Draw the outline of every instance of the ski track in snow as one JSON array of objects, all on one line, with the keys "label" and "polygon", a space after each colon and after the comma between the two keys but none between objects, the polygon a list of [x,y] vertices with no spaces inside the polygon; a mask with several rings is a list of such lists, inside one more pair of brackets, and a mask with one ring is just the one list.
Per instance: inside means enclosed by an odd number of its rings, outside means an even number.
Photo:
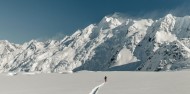
[{"label": "ski track in snow", "polygon": [[105,82],[101,84],[92,89],[92,91],[88,94],[98,94],[98,90],[105,84]]}]

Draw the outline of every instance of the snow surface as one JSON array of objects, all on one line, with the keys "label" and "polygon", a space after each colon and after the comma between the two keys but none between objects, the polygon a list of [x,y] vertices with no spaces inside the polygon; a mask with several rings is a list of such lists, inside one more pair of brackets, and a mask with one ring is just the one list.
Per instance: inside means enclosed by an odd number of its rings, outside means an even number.
[{"label": "snow surface", "polygon": [[[60,74],[56,73],[46,74],[42,74],[28,75],[20,73],[14,76],[7,76],[7,74],[6,73],[0,74],[0,83],[1,81],[0,88],[0,93],[3,94],[189,94],[190,83],[189,78],[190,80],[190,73],[189,71],[167,72],[88,72],[82,71],[84,72],[79,72],[72,74]],[[104,78],[105,74],[108,78],[106,83],[104,83]]]},{"label": "snow surface", "polygon": [[92,91],[88,94],[98,94],[99,89],[105,84],[105,82],[101,84],[92,89]]}]

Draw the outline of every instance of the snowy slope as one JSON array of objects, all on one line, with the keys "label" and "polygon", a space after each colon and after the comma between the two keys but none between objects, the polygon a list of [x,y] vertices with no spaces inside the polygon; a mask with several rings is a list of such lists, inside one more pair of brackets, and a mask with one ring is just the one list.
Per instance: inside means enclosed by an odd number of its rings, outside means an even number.
[{"label": "snowy slope", "polygon": [[180,17],[176,17],[170,14],[169,14],[164,17],[157,20],[147,19],[135,19],[124,17],[117,13],[112,15],[106,16],[97,24],[92,24],[86,27],[85,29],[76,31],[75,33],[70,36],[65,36],[61,41],[55,40],[50,40],[45,42],[41,42],[34,40],[32,40],[21,45],[11,43],[7,41],[1,40],[0,43],[0,72],[10,72],[8,71],[18,72],[22,71],[27,72],[34,72],[36,71],[49,73],[54,72],[76,71],[85,70],[99,71],[110,70],[128,70],[133,71],[137,70],[148,71],[155,71],[176,70],[189,69],[190,50],[190,16]]}]

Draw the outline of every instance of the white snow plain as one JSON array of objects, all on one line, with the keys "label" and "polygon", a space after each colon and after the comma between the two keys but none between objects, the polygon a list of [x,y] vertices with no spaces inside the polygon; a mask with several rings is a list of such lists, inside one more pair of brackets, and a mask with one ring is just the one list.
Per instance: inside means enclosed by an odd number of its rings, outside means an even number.
[{"label": "white snow plain", "polygon": [[[82,71],[84,72],[80,72],[71,74],[60,74],[56,73],[48,74],[37,74],[33,73],[29,74],[17,73],[19,74],[12,75],[12,73],[6,74],[0,74],[0,94],[190,94],[190,80],[189,82],[190,76],[190,71],[167,72],[123,72],[90,72]],[[104,78],[105,74],[108,78],[106,83],[104,83]]]}]

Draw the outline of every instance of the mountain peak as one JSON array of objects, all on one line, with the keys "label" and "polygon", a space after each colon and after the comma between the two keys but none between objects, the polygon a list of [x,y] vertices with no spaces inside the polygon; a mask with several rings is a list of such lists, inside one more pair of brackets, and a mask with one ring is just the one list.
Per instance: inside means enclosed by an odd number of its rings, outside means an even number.
[{"label": "mountain peak", "polygon": [[102,26],[103,29],[111,28],[112,29],[122,24],[124,22],[120,21],[121,20],[116,17],[108,16],[106,16],[100,21],[99,26]]},{"label": "mountain peak", "polygon": [[171,14],[168,14],[164,17],[167,18],[173,18],[176,17]]}]

